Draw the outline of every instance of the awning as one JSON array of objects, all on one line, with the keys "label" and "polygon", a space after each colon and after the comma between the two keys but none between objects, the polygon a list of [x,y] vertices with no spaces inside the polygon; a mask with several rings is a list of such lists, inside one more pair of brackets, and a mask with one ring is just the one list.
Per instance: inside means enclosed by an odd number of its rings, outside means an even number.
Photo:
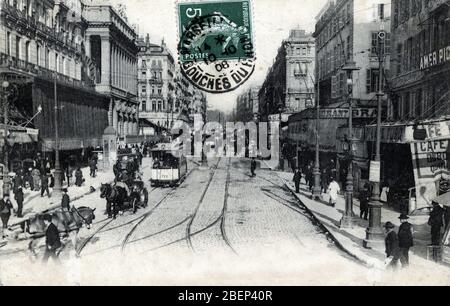
[{"label": "awning", "polygon": [[[39,131],[35,129],[24,128],[19,126],[8,125],[8,143],[11,145],[18,144],[22,144],[38,142],[38,139]],[[0,136],[3,140],[5,128],[4,124],[0,126]]]},{"label": "awning", "polygon": [[438,197],[433,200],[434,201],[440,204],[445,206],[450,207],[450,192],[448,192]]}]

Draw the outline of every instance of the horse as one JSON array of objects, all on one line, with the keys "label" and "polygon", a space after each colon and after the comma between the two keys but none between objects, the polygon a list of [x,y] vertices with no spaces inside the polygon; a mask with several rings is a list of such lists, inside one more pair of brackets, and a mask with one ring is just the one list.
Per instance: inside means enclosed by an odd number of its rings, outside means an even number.
[{"label": "horse", "polygon": [[106,210],[109,218],[113,217],[112,218],[116,219],[118,211],[123,212],[123,206],[128,196],[128,193],[125,188],[109,184],[102,184],[100,190],[100,198],[107,200],[106,206]]},{"label": "horse", "polygon": [[[84,207],[75,208],[73,205],[70,211],[58,210],[52,213],[52,221],[60,233],[63,233],[71,239],[75,249],[77,246],[77,239],[80,229],[85,225],[89,230],[95,217],[95,209]],[[45,235],[47,227],[44,222],[44,214],[38,214],[25,222],[25,231],[34,238],[29,245],[29,249],[36,258],[37,255],[34,250],[39,242],[35,239],[46,236]]]}]

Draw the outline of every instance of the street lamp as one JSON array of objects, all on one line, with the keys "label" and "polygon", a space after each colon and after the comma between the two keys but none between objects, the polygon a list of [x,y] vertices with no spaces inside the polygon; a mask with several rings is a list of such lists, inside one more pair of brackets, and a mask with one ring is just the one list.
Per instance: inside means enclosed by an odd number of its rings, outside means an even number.
[{"label": "street lamp", "polygon": [[8,128],[9,114],[7,96],[6,90],[8,89],[9,85],[9,81],[2,81],[2,91],[1,96],[3,104],[4,118],[4,141],[3,150],[4,156],[3,179],[3,194],[10,194],[9,166],[9,159],[7,146],[8,134],[9,133]]},{"label": "street lamp", "polygon": [[322,192],[320,172],[320,137],[319,133],[320,127],[320,76],[321,78],[320,71],[320,66],[319,64],[317,79],[316,84],[317,82],[316,109],[316,137],[315,160],[315,165],[313,173],[314,175],[314,180],[313,197],[315,200],[319,200]]},{"label": "street lamp", "polygon": [[346,71],[347,75],[348,100],[349,106],[349,133],[348,142],[349,162],[347,179],[346,183],[345,202],[345,211],[342,219],[340,224],[341,228],[348,228],[354,226],[354,219],[355,215],[353,211],[353,193],[354,189],[353,166],[353,153],[354,149],[353,144],[354,143],[353,134],[353,84],[354,86],[353,77],[353,72],[361,69],[356,66],[356,62],[348,62],[341,70]]},{"label": "street lamp", "polygon": [[[282,119],[283,105],[281,102],[278,104],[279,118],[279,124],[280,124],[279,128],[279,132],[280,144],[283,142],[281,142],[282,138]],[[283,157],[284,159],[283,152],[282,150],[279,155],[279,169],[282,171],[284,171],[284,162]]]},{"label": "street lamp", "polygon": [[60,150],[59,127],[59,109],[57,95],[57,73],[54,73],[54,114],[55,136],[55,158],[54,185],[53,192],[55,197],[59,197],[61,195],[62,187],[62,171],[61,171],[59,150]]},{"label": "street lamp", "polygon": [[378,170],[375,178],[373,184],[372,198],[369,204],[370,213],[369,216],[369,227],[366,231],[366,238],[363,244],[364,248],[369,248],[382,246],[384,242],[384,235],[381,223],[381,211],[382,205],[380,201],[380,184],[381,154],[381,132],[382,110],[382,101],[384,94],[383,88],[384,56],[385,56],[384,47],[386,34],[384,31],[380,31],[378,35],[378,48],[379,70],[379,80],[377,98],[377,125],[376,148],[375,160],[371,162],[371,170]]}]

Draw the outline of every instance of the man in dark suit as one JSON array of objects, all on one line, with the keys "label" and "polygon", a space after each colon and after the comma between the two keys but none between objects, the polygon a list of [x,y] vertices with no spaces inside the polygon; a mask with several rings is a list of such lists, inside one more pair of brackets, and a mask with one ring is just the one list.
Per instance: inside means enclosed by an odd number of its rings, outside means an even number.
[{"label": "man in dark suit", "polygon": [[360,218],[366,220],[368,220],[369,208],[370,195],[369,188],[368,184],[365,184],[359,195],[360,207]]},{"label": "man in dark suit", "polygon": [[62,188],[63,196],[62,194],[61,206],[64,212],[65,211],[69,211],[70,209],[70,198],[68,194],[68,189],[64,188],[63,190]]},{"label": "man in dark suit", "polygon": [[45,215],[44,218],[44,222],[47,228],[46,233],[46,249],[44,254],[43,261],[45,263],[47,263],[49,258],[51,257],[57,262],[59,262],[57,251],[61,247],[61,243],[58,229],[57,228],[52,222],[52,216],[50,215]]},{"label": "man in dark suit", "polygon": [[385,227],[387,235],[385,239],[385,243],[386,251],[387,258],[392,258],[392,260],[389,264],[390,267],[395,268],[397,265],[399,257],[398,254],[399,242],[397,233],[394,231],[395,227],[391,222],[386,222]]},{"label": "man in dark suit", "polygon": [[414,246],[413,239],[413,229],[412,225],[408,221],[409,217],[405,214],[402,214],[399,218],[401,222],[401,225],[398,232],[399,246],[399,253],[400,261],[403,267],[409,266],[409,252],[410,248]]},{"label": "man in dark suit", "polygon": [[441,243],[441,230],[444,225],[444,209],[440,207],[439,203],[433,202],[432,201],[433,209],[430,214],[430,219],[429,217],[428,225],[431,226],[431,238],[432,246],[439,246]]},{"label": "man in dark suit", "polygon": [[255,158],[252,158],[251,165],[251,171],[252,177],[255,177],[256,175],[256,173],[255,173],[257,165],[256,160]]},{"label": "man in dark suit", "polygon": [[44,197],[44,194],[47,193],[47,195],[50,199],[49,184],[49,179],[47,175],[45,174],[44,173],[41,177],[41,197]]},{"label": "man in dark suit", "polygon": [[300,193],[300,185],[302,177],[302,173],[297,169],[295,169],[294,176],[293,180],[295,185],[296,191],[296,193]]}]

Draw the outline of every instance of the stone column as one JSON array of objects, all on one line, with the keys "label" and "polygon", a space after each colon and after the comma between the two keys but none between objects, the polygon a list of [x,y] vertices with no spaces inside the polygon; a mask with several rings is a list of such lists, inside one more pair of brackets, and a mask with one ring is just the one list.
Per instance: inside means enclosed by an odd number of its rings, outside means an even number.
[{"label": "stone column", "polygon": [[91,58],[91,46],[90,35],[86,35],[85,40],[85,48],[86,56],[90,58]]},{"label": "stone column", "polygon": [[116,103],[118,103],[112,99],[113,108],[112,115],[112,120],[113,124],[112,124],[115,129],[118,134],[119,132],[119,123],[118,116],[117,107]]},{"label": "stone column", "polygon": [[110,37],[101,37],[101,41],[102,63],[102,81],[102,85],[110,85],[111,77],[111,44],[109,38]]}]

